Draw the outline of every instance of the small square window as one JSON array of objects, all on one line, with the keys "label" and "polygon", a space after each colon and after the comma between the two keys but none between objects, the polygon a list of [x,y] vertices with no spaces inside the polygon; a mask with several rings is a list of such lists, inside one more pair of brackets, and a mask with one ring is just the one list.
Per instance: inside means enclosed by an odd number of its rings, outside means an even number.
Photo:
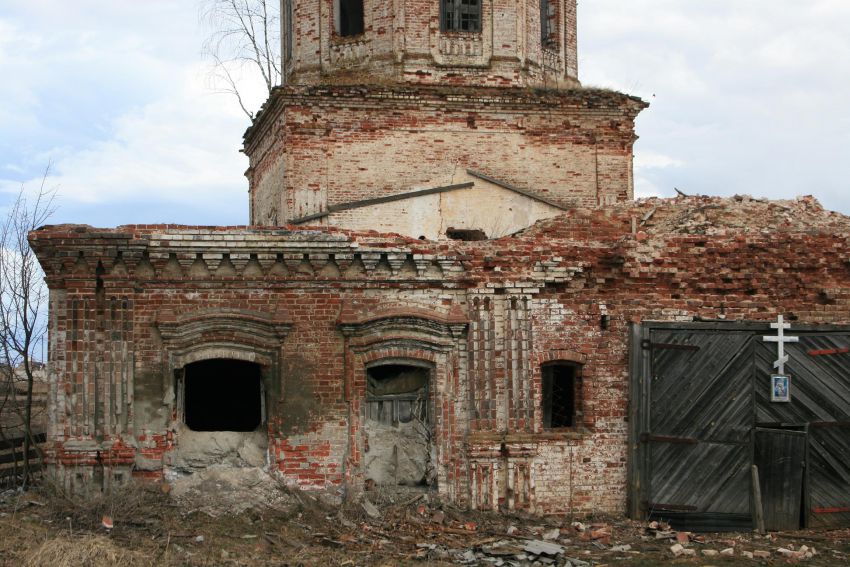
[{"label": "small square window", "polygon": [[574,427],[578,424],[578,405],[580,390],[580,366],[573,363],[556,362],[542,366],[542,392],[543,428],[550,429]]}]

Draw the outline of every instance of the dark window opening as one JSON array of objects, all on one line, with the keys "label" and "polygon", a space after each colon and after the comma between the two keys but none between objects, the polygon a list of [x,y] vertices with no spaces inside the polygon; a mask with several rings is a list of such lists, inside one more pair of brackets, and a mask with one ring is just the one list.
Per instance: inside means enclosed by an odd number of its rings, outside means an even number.
[{"label": "dark window opening", "polygon": [[285,28],[284,43],[284,60],[288,61],[292,58],[294,25],[293,20],[293,0],[285,0],[284,9]]},{"label": "dark window opening", "polygon": [[481,241],[487,239],[486,233],[482,230],[478,229],[465,229],[447,228],[446,235],[449,239],[465,241]]},{"label": "dark window opening", "polygon": [[422,423],[427,423],[427,397],[428,369],[421,367],[396,364],[389,364],[370,368],[367,372],[367,418],[388,425],[396,425],[416,420]]},{"label": "dark window opening", "polygon": [[577,425],[578,407],[578,401],[580,389],[580,368],[577,364],[565,363],[553,363],[542,367],[542,381],[543,427],[547,429],[573,427]]},{"label": "dark window opening", "polygon": [[481,4],[480,0],[441,0],[441,30],[445,32],[481,32]]},{"label": "dark window opening", "polygon": [[541,40],[544,47],[551,48],[556,48],[558,43],[558,0],[540,0],[540,4],[541,12],[540,16],[541,22]]},{"label": "dark window opening", "polygon": [[262,403],[261,370],[259,365],[244,361],[225,359],[213,359],[193,363],[185,366],[184,391],[184,412],[186,425],[193,431],[229,431],[246,432],[255,430],[262,423]]},{"label": "dark window opening", "polygon": [[363,0],[337,0],[336,23],[336,30],[338,35],[345,37],[360,35],[364,32],[364,11]]}]

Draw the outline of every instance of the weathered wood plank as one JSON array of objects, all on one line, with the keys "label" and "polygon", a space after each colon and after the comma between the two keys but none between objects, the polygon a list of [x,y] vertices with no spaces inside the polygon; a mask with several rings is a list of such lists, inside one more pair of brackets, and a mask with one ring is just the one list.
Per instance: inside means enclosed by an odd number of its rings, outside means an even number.
[{"label": "weathered wood plank", "polygon": [[828,356],[841,354],[850,353],[850,348],[843,348],[822,349],[818,350],[809,350],[808,353],[811,356]]},{"label": "weathered wood plank", "polygon": [[[791,402],[771,404],[769,385],[776,353],[771,346],[751,339],[770,332],[767,324],[648,322],[632,337],[633,359],[632,396],[630,441],[639,467],[632,479],[631,512],[645,516],[651,511],[636,506],[636,502],[692,507],[698,510],[668,513],[688,516],[688,522],[723,525],[730,518],[750,517],[751,466],[754,460],[749,443],[756,424],[794,425],[808,428],[808,456],[794,443],[777,449],[777,455],[790,451],[791,460],[808,458],[807,483],[808,516],[811,526],[850,526],[850,431],[850,355],[850,330],[831,326],[810,327],[793,325],[793,333],[800,336],[800,342],[787,347],[789,358],[786,368],[791,377]],[[798,513],[788,513],[799,528],[802,487],[784,492],[780,498],[798,498],[799,504],[785,502]],[[734,504],[746,503],[744,509],[733,511]]]},{"label": "weathered wood plank", "polygon": [[679,437],[665,436],[653,435],[646,433],[642,433],[639,440],[643,443],[654,442],[688,444],[698,444],[700,440],[693,438]]},{"label": "weathered wood plank", "polygon": [[664,343],[649,343],[649,347],[652,349],[685,350],[686,351],[699,351],[701,347],[697,345],[684,344]]},{"label": "weathered wood plank", "polygon": [[766,531],[764,517],[764,509],[759,474],[759,470],[757,465],[752,465],[751,469],[752,481],[754,522],[758,533],[763,535]]},{"label": "weathered wood plank", "polygon": [[847,457],[850,453],[850,434],[844,426],[810,428],[809,433],[809,465],[808,469],[809,487],[810,523],[811,527],[818,527],[850,525],[850,471],[850,461]]},{"label": "weathered wood plank", "polygon": [[760,489],[762,493],[764,522],[766,530],[796,530],[800,528],[800,519],[802,506],[803,478],[806,449],[806,433],[798,431],[763,429],[757,427],[755,435],[755,464],[758,468]]},{"label": "weathered wood plank", "polygon": [[[19,437],[11,438],[4,440],[0,440],[0,450],[11,449],[16,448],[24,444],[24,437],[19,435]],[[46,433],[38,433],[34,434],[33,438],[36,444],[42,443],[46,441]]]}]

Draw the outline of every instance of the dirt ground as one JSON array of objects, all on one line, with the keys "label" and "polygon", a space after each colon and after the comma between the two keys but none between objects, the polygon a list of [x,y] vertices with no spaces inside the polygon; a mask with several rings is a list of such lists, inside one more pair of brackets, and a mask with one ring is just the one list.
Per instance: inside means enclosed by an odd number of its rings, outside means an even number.
[{"label": "dirt ground", "polygon": [[195,500],[179,500],[158,486],[134,487],[84,500],[67,496],[45,484],[25,494],[10,491],[0,494],[0,566],[100,567],[109,565],[226,566],[330,566],[553,565],[558,566],[643,565],[844,565],[850,563],[850,530],[804,531],[785,534],[688,534],[675,532],[665,525],[605,517],[576,518],[542,518],[466,512],[438,503],[432,494],[412,491],[372,491],[335,506],[312,495],[279,488],[279,497],[271,499],[264,495],[261,503],[235,513],[233,496],[218,498],[234,488],[220,483],[205,498],[202,506]]}]

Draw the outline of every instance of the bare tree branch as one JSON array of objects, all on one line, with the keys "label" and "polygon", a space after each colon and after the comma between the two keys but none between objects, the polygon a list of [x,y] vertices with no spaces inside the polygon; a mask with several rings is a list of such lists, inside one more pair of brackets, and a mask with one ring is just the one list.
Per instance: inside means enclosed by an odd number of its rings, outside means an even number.
[{"label": "bare tree branch", "polygon": [[235,96],[242,111],[247,115],[249,119],[253,120],[254,115],[246,106],[237,87],[237,83],[225,65],[219,62],[215,70],[215,77],[223,81],[225,86],[219,88],[220,92],[233,95]]},{"label": "bare tree branch", "polygon": [[[31,196],[23,185],[0,225],[0,363],[6,388],[0,407],[0,431],[11,414],[17,415],[24,435],[22,475],[22,488],[27,488],[32,478],[28,456],[33,448],[37,449],[33,431],[33,389],[37,368],[41,362],[36,359],[36,350],[46,334],[45,314],[48,298],[42,270],[28,242],[28,233],[44,224],[54,211],[55,190],[46,187],[51,167],[47,165],[40,186]],[[25,383],[26,391],[23,406],[18,403],[18,381]]]},{"label": "bare tree branch", "polygon": [[209,26],[211,33],[203,45],[203,51],[212,63],[210,75],[214,85],[220,92],[234,95],[242,110],[252,121],[255,113],[245,105],[244,91],[240,91],[239,81],[234,74],[235,69],[256,73],[262,78],[268,93],[280,82],[282,71],[279,49],[280,29],[279,3],[275,0],[204,0],[202,7],[202,19]]}]

